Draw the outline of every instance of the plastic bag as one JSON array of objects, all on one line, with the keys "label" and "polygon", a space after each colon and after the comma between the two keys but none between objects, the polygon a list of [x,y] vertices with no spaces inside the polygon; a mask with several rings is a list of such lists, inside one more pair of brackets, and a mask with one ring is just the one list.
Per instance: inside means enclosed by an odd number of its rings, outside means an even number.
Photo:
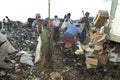
[{"label": "plastic bag", "polygon": [[41,49],[42,44],[41,40],[41,36],[39,36],[38,39],[38,43],[36,48],[35,57],[35,62],[34,60],[35,63],[39,61],[41,57],[42,54]]},{"label": "plastic bag", "polygon": [[27,53],[29,52],[23,51],[21,51],[17,53],[16,56],[21,56],[20,61],[22,63],[23,63],[33,66],[34,65],[32,60],[33,60],[32,54]]},{"label": "plastic bag", "polygon": [[77,46],[79,49],[75,51],[76,56],[77,55],[81,55],[85,53],[84,52],[81,46],[81,44],[78,40],[77,42]]}]

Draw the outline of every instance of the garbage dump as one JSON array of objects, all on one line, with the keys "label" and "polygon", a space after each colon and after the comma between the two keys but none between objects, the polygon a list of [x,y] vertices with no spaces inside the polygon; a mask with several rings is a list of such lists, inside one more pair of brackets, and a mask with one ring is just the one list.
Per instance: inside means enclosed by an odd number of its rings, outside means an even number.
[{"label": "garbage dump", "polygon": [[[63,32],[61,32],[59,40],[57,42],[53,42],[54,46],[54,53],[52,55],[53,64],[51,69],[46,63],[46,68],[43,68],[39,71],[41,63],[39,60],[36,64],[35,61],[35,54],[37,49],[39,55],[40,50],[38,45],[37,47],[37,44],[39,44],[38,39],[39,35],[37,34],[35,29],[33,29],[29,24],[29,26],[24,24],[24,23],[17,21],[12,22],[12,26],[9,29],[11,30],[8,30],[8,26],[4,26],[0,34],[0,79],[3,80],[119,80],[120,76],[119,77],[120,71],[120,44],[116,42],[112,41],[106,39],[106,34],[104,31],[104,24],[108,18],[108,14],[104,19],[104,15],[98,14],[98,15],[94,21],[95,26],[91,27],[84,44],[81,44],[79,40],[77,39],[73,49],[72,47],[64,47],[63,36]],[[101,23],[97,23],[99,22],[98,20],[102,21]],[[85,25],[81,23],[80,23],[83,27]],[[100,11],[101,13],[105,11],[104,10]],[[97,27],[97,25],[99,26],[101,27]]]},{"label": "garbage dump", "polygon": [[[11,45],[12,46],[8,46],[8,48],[12,47],[12,49],[10,49],[10,52],[5,55],[4,59],[1,60],[0,63],[4,62],[6,64],[1,64],[4,66],[0,66],[0,78],[6,80],[30,80],[44,80],[48,79],[53,80],[102,80],[100,79],[109,80],[118,80],[120,72],[119,73],[120,66],[118,62],[117,64],[116,57],[113,61],[113,57],[109,60],[105,57],[109,57],[108,55],[104,54],[99,54],[101,50],[100,46],[96,46],[95,48],[90,48],[94,46],[92,43],[87,46],[82,46],[82,52],[82,53],[75,54],[76,50],[77,50],[81,49],[81,44],[77,44],[76,49],[75,51],[71,52],[72,51],[68,48],[63,48],[61,40],[59,41],[57,45],[55,45],[55,48],[53,56],[53,68],[52,70],[46,69],[39,73],[35,73],[36,71],[36,67],[39,67],[38,64],[34,64],[34,55],[36,48],[37,44],[37,40],[38,36],[35,32],[31,27],[23,26],[22,25],[22,29],[20,26],[15,26],[17,27],[11,27],[11,30],[13,31],[3,31],[1,34],[5,36],[6,38],[5,37],[6,42],[2,44],[4,45],[8,40]],[[108,41],[107,41],[105,45],[107,45],[106,51],[108,51],[112,55],[117,57],[117,60],[119,60],[118,55],[120,54],[116,54],[115,51],[117,50],[116,48],[119,48],[119,44],[114,42]],[[115,47],[116,43],[118,45],[115,49]],[[96,54],[92,55],[94,51],[94,53]],[[9,68],[9,65],[13,65],[11,66]],[[1,56],[3,57],[2,53]],[[0,39],[4,39],[2,38],[0,38]],[[83,52],[84,49],[84,54]],[[117,53],[119,52],[118,50]],[[28,58],[27,56],[28,54]]]}]

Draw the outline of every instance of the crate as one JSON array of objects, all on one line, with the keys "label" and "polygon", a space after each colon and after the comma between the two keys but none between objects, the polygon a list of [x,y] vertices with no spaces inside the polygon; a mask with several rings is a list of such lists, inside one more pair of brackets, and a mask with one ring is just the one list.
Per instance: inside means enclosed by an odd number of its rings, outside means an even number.
[{"label": "crate", "polygon": [[104,25],[109,17],[108,11],[106,10],[99,10],[97,15],[93,21],[94,25],[94,26],[98,26],[99,27],[104,26]]}]

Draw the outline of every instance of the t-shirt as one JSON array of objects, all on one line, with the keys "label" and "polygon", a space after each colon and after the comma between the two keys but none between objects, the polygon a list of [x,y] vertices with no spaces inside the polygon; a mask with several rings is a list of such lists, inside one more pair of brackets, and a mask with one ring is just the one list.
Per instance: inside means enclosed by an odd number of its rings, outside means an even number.
[{"label": "t-shirt", "polygon": [[77,36],[77,34],[81,32],[80,31],[75,25],[67,25],[67,28],[66,32],[67,32],[73,35],[73,36]]},{"label": "t-shirt", "polygon": [[67,25],[69,25],[73,24],[72,20],[69,18],[68,20],[67,18],[63,21],[67,22]]},{"label": "t-shirt", "polygon": [[89,22],[88,17],[83,17],[81,21],[79,22],[84,23],[85,23],[84,28],[84,30],[87,30],[88,32],[89,28]]},{"label": "t-shirt", "polygon": [[48,29],[44,29],[41,34],[41,38],[42,44],[41,50],[43,54],[47,53],[51,51],[53,51],[53,40],[51,36],[49,40],[47,37],[48,33],[49,33]]},{"label": "t-shirt", "polygon": [[59,26],[60,24],[60,20],[59,19],[55,19],[52,21],[54,27],[55,26]]}]

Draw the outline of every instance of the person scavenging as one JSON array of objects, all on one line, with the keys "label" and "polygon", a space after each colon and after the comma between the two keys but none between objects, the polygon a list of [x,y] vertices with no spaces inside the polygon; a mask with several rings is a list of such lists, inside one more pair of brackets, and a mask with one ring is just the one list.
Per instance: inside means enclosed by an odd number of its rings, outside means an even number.
[{"label": "person scavenging", "polygon": [[39,54],[40,58],[40,62],[39,60],[40,63],[38,69],[37,67],[37,72],[35,73],[38,73],[42,71],[44,69],[51,68],[52,70],[52,54],[54,50],[52,49],[54,49],[53,44],[53,40],[52,33],[49,29],[50,26],[48,25],[49,23],[49,21],[44,21],[44,25],[43,23],[44,28],[39,36],[41,37],[39,39],[41,43],[40,50],[39,52],[41,52],[41,54]]},{"label": "person scavenging", "polygon": [[[68,27],[67,28],[63,35],[64,45],[65,48],[69,48],[72,47],[74,50],[75,43],[76,45],[76,40],[79,39],[80,39],[80,29],[77,29],[79,28],[75,25],[71,24],[66,26]],[[76,37],[76,38],[75,39],[75,37]]]},{"label": "person scavenging", "polygon": [[53,28],[53,35],[54,41],[57,41],[59,39],[59,35],[60,25],[60,20],[59,20],[57,15],[55,15],[53,21],[52,20]]},{"label": "person scavenging", "polygon": [[82,27],[84,27],[81,33],[81,39],[80,40],[81,44],[85,44],[86,36],[90,34],[88,33],[89,31],[89,20],[88,19],[90,14],[91,13],[87,12],[83,15],[85,16],[81,19],[80,23],[84,23],[86,24]]}]

